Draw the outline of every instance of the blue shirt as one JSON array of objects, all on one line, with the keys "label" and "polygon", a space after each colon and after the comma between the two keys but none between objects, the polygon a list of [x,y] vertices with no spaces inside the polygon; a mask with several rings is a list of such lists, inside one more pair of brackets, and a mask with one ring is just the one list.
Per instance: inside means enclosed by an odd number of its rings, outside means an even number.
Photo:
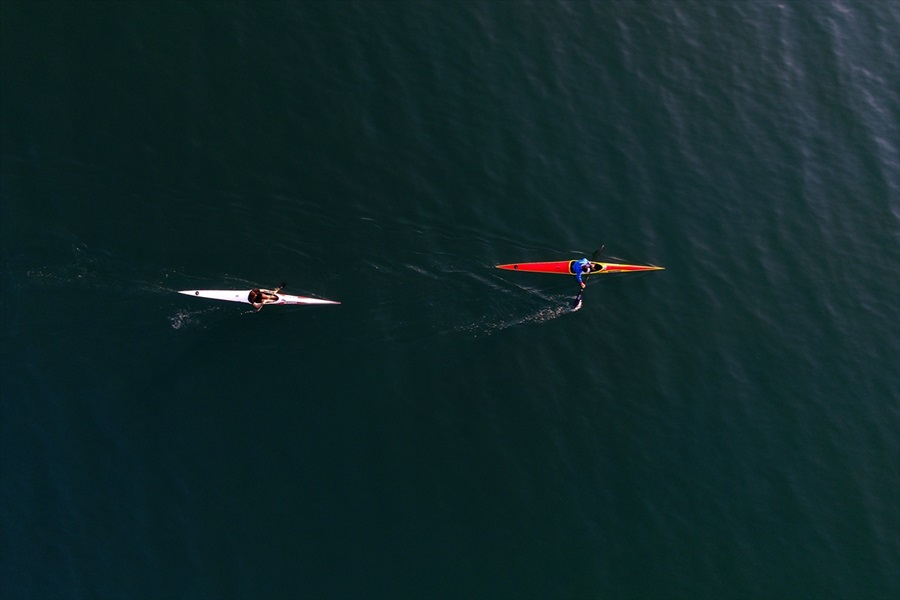
[{"label": "blue shirt", "polygon": [[573,262],[571,266],[571,270],[575,273],[576,278],[579,283],[582,283],[582,268],[586,265],[590,266],[591,262],[586,258],[581,259]]}]

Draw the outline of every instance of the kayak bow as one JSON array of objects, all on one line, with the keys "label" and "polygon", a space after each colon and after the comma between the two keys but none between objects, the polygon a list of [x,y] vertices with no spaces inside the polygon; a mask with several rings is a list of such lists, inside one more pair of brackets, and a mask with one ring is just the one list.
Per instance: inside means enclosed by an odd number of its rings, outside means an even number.
[{"label": "kayak bow", "polygon": [[[532,262],[497,265],[496,268],[507,270],[542,273],[550,273],[574,275],[571,268],[575,260],[570,261]],[[649,265],[640,265],[600,262],[592,261],[593,268],[590,274],[619,273],[664,270],[664,267]]]}]

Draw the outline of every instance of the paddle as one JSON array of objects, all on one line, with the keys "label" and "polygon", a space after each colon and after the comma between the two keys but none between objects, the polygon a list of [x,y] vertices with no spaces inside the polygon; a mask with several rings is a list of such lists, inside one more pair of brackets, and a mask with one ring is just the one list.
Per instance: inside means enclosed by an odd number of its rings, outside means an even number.
[{"label": "paddle", "polygon": [[[572,310],[577,310],[581,306],[583,294],[585,288],[581,288],[578,293],[574,299],[572,305]],[[592,256],[591,261],[593,262],[597,261],[605,247],[605,245],[601,245],[601,247],[594,252]],[[583,277],[585,285],[591,273],[590,272]]]},{"label": "paddle", "polygon": [[580,290],[576,296],[573,300],[572,305],[572,310],[578,310],[578,308],[580,308],[582,301],[583,291],[585,290]]}]

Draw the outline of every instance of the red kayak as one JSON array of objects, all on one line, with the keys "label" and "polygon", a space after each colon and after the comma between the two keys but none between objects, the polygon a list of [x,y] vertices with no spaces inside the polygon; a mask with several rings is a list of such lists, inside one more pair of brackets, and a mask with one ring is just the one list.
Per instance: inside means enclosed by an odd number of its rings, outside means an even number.
[{"label": "red kayak", "polygon": [[[552,273],[574,275],[571,269],[575,260],[568,261],[532,262],[497,265],[496,268],[508,270],[543,273]],[[590,275],[608,273],[618,273],[663,270],[664,267],[649,265],[639,265],[599,262],[592,261],[593,269]]]}]

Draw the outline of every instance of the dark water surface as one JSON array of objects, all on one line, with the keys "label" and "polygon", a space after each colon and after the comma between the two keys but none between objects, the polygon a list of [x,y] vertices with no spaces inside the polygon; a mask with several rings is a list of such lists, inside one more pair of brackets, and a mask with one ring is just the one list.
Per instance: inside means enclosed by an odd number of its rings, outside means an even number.
[{"label": "dark water surface", "polygon": [[[118,2],[3,2],[0,6],[0,248],[2,252],[0,450],[0,593],[9,598],[897,598],[900,586],[900,3],[827,0],[820,2]],[[577,259],[605,243],[607,259],[665,265],[665,272],[592,278],[581,311],[570,312],[574,278],[497,271],[498,262]],[[338,299],[341,307],[250,307],[178,296],[176,289],[265,287],[282,281],[295,293]]]}]

